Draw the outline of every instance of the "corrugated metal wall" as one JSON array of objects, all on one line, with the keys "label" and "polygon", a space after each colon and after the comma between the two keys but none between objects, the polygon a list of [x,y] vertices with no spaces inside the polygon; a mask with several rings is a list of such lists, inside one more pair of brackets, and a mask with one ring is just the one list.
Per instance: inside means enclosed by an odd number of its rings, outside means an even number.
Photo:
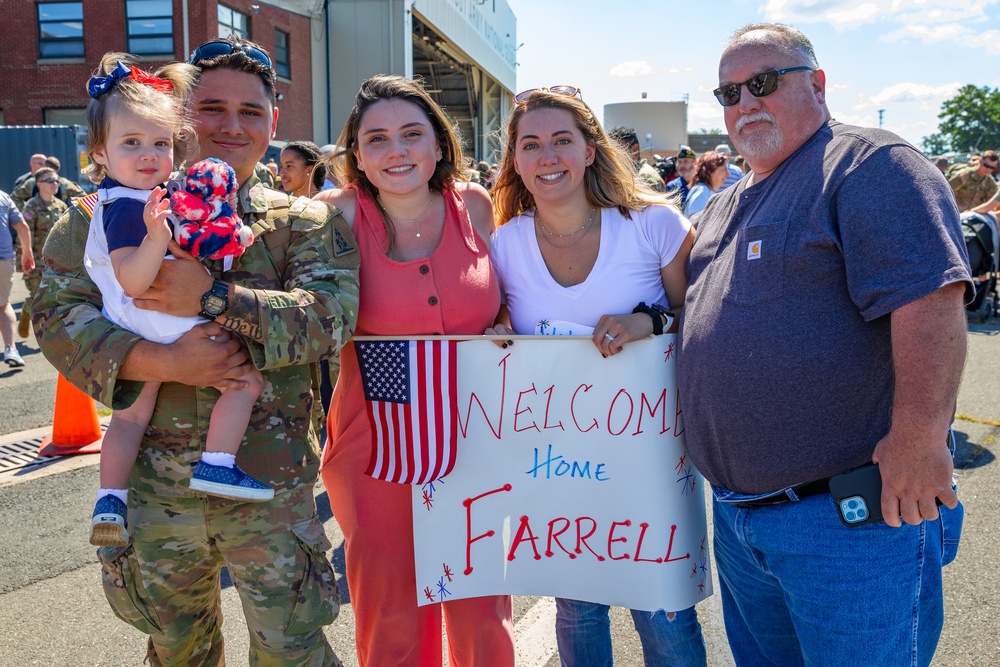
[{"label": "corrugated metal wall", "polygon": [[90,190],[89,182],[85,177],[81,179],[80,170],[80,157],[85,145],[87,129],[83,126],[52,125],[54,126],[0,126],[0,189],[9,193],[15,179],[29,170],[29,159],[32,154],[38,153],[57,157],[61,164],[60,175],[72,181],[79,182]]}]

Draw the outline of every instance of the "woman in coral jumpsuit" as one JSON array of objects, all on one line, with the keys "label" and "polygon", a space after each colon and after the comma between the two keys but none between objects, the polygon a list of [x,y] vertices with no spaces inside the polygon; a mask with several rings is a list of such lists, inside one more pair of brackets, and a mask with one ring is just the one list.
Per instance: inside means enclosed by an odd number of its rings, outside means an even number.
[{"label": "woman in coral jumpsuit", "polygon": [[[361,256],[360,301],[356,335],[392,335],[479,334],[494,322],[499,306],[499,287],[488,257],[488,241],[494,225],[490,197],[483,188],[460,181],[461,147],[452,125],[419,84],[399,76],[376,76],[364,83],[337,144],[345,149],[333,162],[339,181],[349,186],[316,196],[337,206],[353,230]],[[341,371],[328,414],[328,436],[321,471],[334,514],[345,536],[347,576],[355,618],[358,659],[362,667],[438,666],[442,665],[442,612],[448,639],[449,662],[453,667],[514,665],[511,597],[495,596],[456,600],[418,607],[414,564],[410,485],[381,481],[365,475],[373,446],[354,343],[341,351]]]}]

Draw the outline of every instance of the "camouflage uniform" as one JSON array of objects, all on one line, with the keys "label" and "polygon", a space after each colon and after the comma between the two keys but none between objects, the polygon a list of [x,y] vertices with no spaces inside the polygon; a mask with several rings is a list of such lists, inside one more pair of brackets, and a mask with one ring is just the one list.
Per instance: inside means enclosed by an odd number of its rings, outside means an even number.
[{"label": "camouflage uniform", "polygon": [[[68,205],[72,205],[76,199],[87,194],[80,185],[63,177],[58,176],[59,186],[56,197]],[[31,176],[15,189],[11,196],[19,210],[23,211],[28,200],[37,195],[37,190],[35,177]]]},{"label": "camouflage uniform", "polygon": [[649,188],[654,191],[661,193],[665,192],[665,184],[657,169],[649,164],[646,159],[641,159],[637,166],[637,178]]},{"label": "camouflage uniform", "polygon": [[278,189],[278,185],[280,184],[280,180],[276,179],[273,173],[262,163],[258,162],[255,167],[254,172],[257,178],[265,185],[272,188]]},{"label": "camouflage uniform", "polygon": [[948,179],[954,191],[957,205],[960,212],[968,211],[992,199],[1000,200],[1000,188],[990,173],[982,177],[978,177],[978,167],[970,167],[958,171]]},{"label": "camouflage uniform", "polygon": [[[42,260],[42,248],[49,232],[57,220],[68,210],[68,206],[59,199],[54,199],[50,202],[46,202],[36,195],[26,203],[21,215],[31,231],[33,253],[36,260],[36,267],[30,272],[22,276],[28,290],[28,296],[25,302],[27,307],[37,290],[43,270]],[[22,317],[26,317],[30,308],[24,307],[22,311]],[[19,245],[17,253],[19,265],[21,250]]]},{"label": "camouflage uniform", "polygon": [[17,177],[14,182],[10,191],[11,192],[15,192],[28,178],[32,177],[33,173],[29,171]]},{"label": "camouflage uniform", "polygon": [[[187,487],[192,464],[200,458],[217,390],[164,382],[130,479],[129,514],[131,545],[98,549],[106,595],[116,615],[150,636],[148,657],[152,665],[223,665],[218,569],[226,564],[247,613],[251,665],[319,665],[340,664],[321,631],[339,612],[338,586],[325,552],[331,548],[316,510],[313,489],[318,473],[319,449],[314,425],[311,377],[320,358],[335,354],[351,335],[358,306],[358,254],[348,227],[332,207],[306,199],[290,204],[285,194],[265,188],[252,176],[239,192],[239,213],[255,232],[255,243],[223,274],[221,261],[209,265],[214,276],[255,290],[262,342],[246,341],[253,363],[263,372],[265,387],[254,408],[236,463],[249,474],[275,488],[275,500],[265,503],[244,503],[193,493]],[[101,299],[82,265],[88,219],[77,205],[53,228],[45,247],[47,268],[31,311],[45,356],[73,383],[104,404],[121,409],[135,400],[143,383],[118,379],[117,372],[137,337],[100,316]],[[235,299],[231,311],[246,300]]]}]

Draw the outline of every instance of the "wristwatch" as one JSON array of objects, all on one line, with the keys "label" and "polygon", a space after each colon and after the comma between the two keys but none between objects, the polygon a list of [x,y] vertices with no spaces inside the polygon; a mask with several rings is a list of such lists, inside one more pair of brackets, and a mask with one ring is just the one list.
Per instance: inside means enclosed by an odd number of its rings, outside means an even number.
[{"label": "wristwatch", "polygon": [[223,281],[215,280],[211,289],[202,296],[201,301],[201,310],[199,316],[208,320],[213,321],[228,310],[229,304],[229,284]]}]

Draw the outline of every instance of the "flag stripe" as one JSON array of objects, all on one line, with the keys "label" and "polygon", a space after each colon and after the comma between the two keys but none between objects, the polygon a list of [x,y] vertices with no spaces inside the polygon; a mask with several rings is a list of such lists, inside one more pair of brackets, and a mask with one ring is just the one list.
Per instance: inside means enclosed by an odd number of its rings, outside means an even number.
[{"label": "flag stripe", "polygon": [[422,484],[439,479],[451,471],[455,463],[458,435],[457,374],[456,363],[457,341],[431,339],[416,341],[360,341],[356,343],[372,434],[372,451],[367,474],[376,478],[397,483]]},{"label": "flag stripe", "polygon": [[[415,371],[411,375],[416,381],[416,395],[418,399],[418,405],[422,408],[428,405],[428,388],[426,375],[428,371],[427,354],[428,346],[423,342],[413,342],[410,344],[416,348],[416,358]],[[421,476],[427,468],[428,458],[428,442],[432,435],[429,415],[424,413],[421,420],[418,441],[420,446],[411,448],[411,455],[419,451],[421,466]]]},{"label": "flag stripe", "polygon": [[[431,457],[428,461],[428,467],[431,471],[432,478],[436,479],[441,470],[445,432],[441,396],[446,396],[447,386],[443,375],[439,372],[436,379],[437,380],[436,395],[438,399],[434,402],[433,411],[435,430]],[[433,349],[434,359],[434,368],[441,370],[442,366],[442,353],[446,348],[439,344]]]},{"label": "flag stripe", "polygon": [[439,475],[443,477],[451,472],[456,462],[458,443],[458,415],[459,411],[458,402],[457,359],[458,341],[448,341],[448,360],[444,367],[447,371],[448,385],[447,402],[448,400],[449,435],[447,451],[445,458],[445,467]]}]

